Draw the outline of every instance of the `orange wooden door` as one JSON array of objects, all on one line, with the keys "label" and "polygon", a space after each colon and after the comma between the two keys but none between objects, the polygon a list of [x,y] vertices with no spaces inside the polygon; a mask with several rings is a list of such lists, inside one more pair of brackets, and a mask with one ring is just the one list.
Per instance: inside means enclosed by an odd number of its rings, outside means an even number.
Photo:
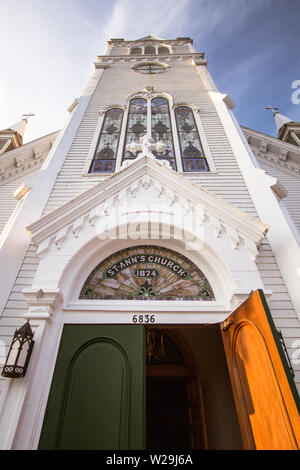
[{"label": "orange wooden door", "polygon": [[274,324],[262,291],[258,290],[251,294],[249,298],[221,324],[222,336],[240,425],[244,448],[262,450],[295,450],[300,448],[300,433],[299,398],[294,383],[289,376],[284,355],[278,339]]}]

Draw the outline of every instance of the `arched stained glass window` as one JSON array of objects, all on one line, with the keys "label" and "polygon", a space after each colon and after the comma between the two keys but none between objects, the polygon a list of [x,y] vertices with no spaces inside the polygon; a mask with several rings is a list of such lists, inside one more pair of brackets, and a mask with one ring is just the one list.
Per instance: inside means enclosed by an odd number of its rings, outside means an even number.
[{"label": "arched stained glass window", "polygon": [[132,142],[139,142],[139,138],[147,133],[147,100],[143,98],[135,98],[130,101],[128,116],[126,135],[125,141],[124,150],[123,160],[131,159],[135,159],[137,155],[135,155],[130,152],[126,150],[126,146]]},{"label": "arched stained glass window", "polygon": [[156,54],[156,50],[155,47],[151,46],[146,46],[144,50],[144,53],[147,54],[152,54],[150,55]]},{"label": "arched stained glass window", "polygon": [[158,48],[158,53],[161,54],[169,54],[170,52],[168,47],[164,47],[162,46]]},{"label": "arched stained glass window", "polygon": [[161,141],[165,143],[167,147],[165,153],[160,153],[153,151],[153,153],[158,160],[169,160],[172,169],[177,170],[175,158],[169,109],[169,105],[167,99],[160,97],[152,98],[151,106],[145,98],[135,98],[130,101],[128,116],[127,128],[123,156],[123,160],[134,159],[137,157],[138,153],[134,154],[127,150],[126,146],[132,142],[138,143],[140,138],[148,133],[148,123],[151,123],[151,135],[155,142]]},{"label": "arched stained glass window", "polygon": [[134,48],[132,48],[131,51],[131,55],[141,55],[142,53],[142,49],[138,47]]},{"label": "arched stained glass window", "polygon": [[118,108],[112,108],[106,112],[102,126],[100,135],[93,160],[90,169],[90,173],[114,173],[120,136],[123,114],[123,110]]},{"label": "arched stained glass window", "polygon": [[86,280],[81,290],[79,299],[98,299],[163,300],[180,300],[211,301],[215,300],[213,291],[208,280],[202,271],[191,261],[175,251],[162,247],[145,245],[123,249],[115,253],[100,263],[91,273]]},{"label": "arched stained glass window", "polygon": [[183,170],[186,172],[194,172],[209,171],[209,169],[202,147],[192,109],[186,106],[180,106],[175,109],[175,113],[182,160]]},{"label": "arched stained glass window", "polygon": [[170,117],[169,109],[169,105],[167,99],[161,97],[157,97],[152,99],[151,104],[151,127],[152,137],[155,142],[161,141],[167,145],[167,152],[163,155],[153,151],[153,154],[159,159],[168,160],[175,171],[176,169],[176,163],[174,151],[172,133]]}]

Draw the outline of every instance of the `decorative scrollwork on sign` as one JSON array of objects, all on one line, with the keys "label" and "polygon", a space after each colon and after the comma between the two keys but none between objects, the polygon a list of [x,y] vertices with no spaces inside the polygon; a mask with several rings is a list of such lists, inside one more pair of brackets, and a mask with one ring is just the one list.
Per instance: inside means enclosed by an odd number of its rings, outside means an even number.
[{"label": "decorative scrollwork on sign", "polygon": [[140,246],[119,251],[100,263],[93,271],[87,279],[81,291],[80,299],[124,299],[131,300],[135,299],[144,300],[214,300],[214,295],[210,285],[204,274],[188,259],[172,250],[154,246]]}]

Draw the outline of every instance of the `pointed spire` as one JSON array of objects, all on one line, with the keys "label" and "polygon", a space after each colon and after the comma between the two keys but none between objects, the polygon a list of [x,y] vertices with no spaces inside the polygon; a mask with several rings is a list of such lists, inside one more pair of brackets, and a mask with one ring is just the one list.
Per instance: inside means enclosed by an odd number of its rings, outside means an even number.
[{"label": "pointed spire", "polygon": [[264,109],[269,109],[273,111],[273,115],[275,122],[278,134],[278,139],[291,144],[295,145],[300,146],[300,122],[296,122],[284,115],[278,112],[279,108],[275,108],[271,106],[269,106]]},{"label": "pointed spire", "polygon": [[23,119],[19,121],[9,128],[9,129],[14,131],[18,133],[22,138],[24,137],[24,133],[25,133],[26,126],[28,122],[26,118]]},{"label": "pointed spire", "polygon": [[27,123],[27,119],[23,117],[23,119],[17,122],[11,126],[7,128],[0,131],[0,155],[6,152],[14,149],[23,145],[23,139]]},{"label": "pointed spire", "polygon": [[272,110],[275,121],[276,127],[278,132],[286,123],[291,122],[293,120],[284,115],[278,112],[279,107],[273,107],[269,105],[268,107],[265,107],[265,109]]},{"label": "pointed spire", "polygon": [[277,130],[278,131],[286,124],[293,121],[293,120],[282,114],[278,112],[276,112],[275,114],[274,112],[274,117]]}]

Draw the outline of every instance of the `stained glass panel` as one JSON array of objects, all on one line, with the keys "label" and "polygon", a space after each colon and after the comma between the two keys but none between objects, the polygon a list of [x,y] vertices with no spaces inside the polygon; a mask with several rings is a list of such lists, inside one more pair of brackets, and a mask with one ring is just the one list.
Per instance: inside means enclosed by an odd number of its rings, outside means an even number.
[{"label": "stained glass panel", "polygon": [[136,155],[126,150],[126,146],[132,142],[139,142],[139,138],[147,133],[147,103],[146,99],[140,98],[135,98],[130,101],[128,115],[127,130],[126,135],[123,156],[123,160],[131,159],[135,159],[138,153]]},{"label": "stained glass panel", "polygon": [[158,48],[158,53],[161,54],[169,54],[170,52],[168,48],[166,47],[162,47],[164,46]]},{"label": "stained glass panel", "polygon": [[141,55],[142,53],[142,49],[140,48],[132,48],[131,50],[131,54],[134,55]]},{"label": "stained glass panel", "polygon": [[156,54],[156,50],[155,47],[151,46],[146,46],[144,50],[144,53],[147,54],[152,54],[150,55]]},{"label": "stained glass panel", "polygon": [[193,112],[188,106],[180,106],[175,109],[175,114],[179,139],[182,161],[184,171],[188,172],[209,171],[209,169],[201,144]]},{"label": "stained glass panel", "polygon": [[91,173],[100,172],[109,173],[114,172],[118,149],[120,135],[123,116],[123,110],[116,108],[112,108],[106,112],[101,131],[94,157],[90,170]]},{"label": "stained glass panel", "polygon": [[133,67],[133,70],[140,73],[149,74],[155,74],[165,72],[167,69],[168,68],[163,66],[163,65],[156,63],[149,62],[147,63],[146,63]]},{"label": "stained glass panel", "polygon": [[151,104],[151,117],[152,137],[155,142],[161,141],[166,144],[167,148],[166,154],[164,155],[154,152],[153,153],[157,159],[161,159],[168,160],[175,171],[177,170],[176,165],[173,142],[171,124],[169,110],[169,105],[167,99],[161,97],[157,97],[152,99]]},{"label": "stained glass panel", "polygon": [[85,282],[80,294],[80,299],[96,299],[159,300],[204,300],[208,301],[215,300],[213,292],[207,279],[201,271],[188,259],[172,250],[155,246],[140,246],[119,251],[100,263],[92,272]]}]

